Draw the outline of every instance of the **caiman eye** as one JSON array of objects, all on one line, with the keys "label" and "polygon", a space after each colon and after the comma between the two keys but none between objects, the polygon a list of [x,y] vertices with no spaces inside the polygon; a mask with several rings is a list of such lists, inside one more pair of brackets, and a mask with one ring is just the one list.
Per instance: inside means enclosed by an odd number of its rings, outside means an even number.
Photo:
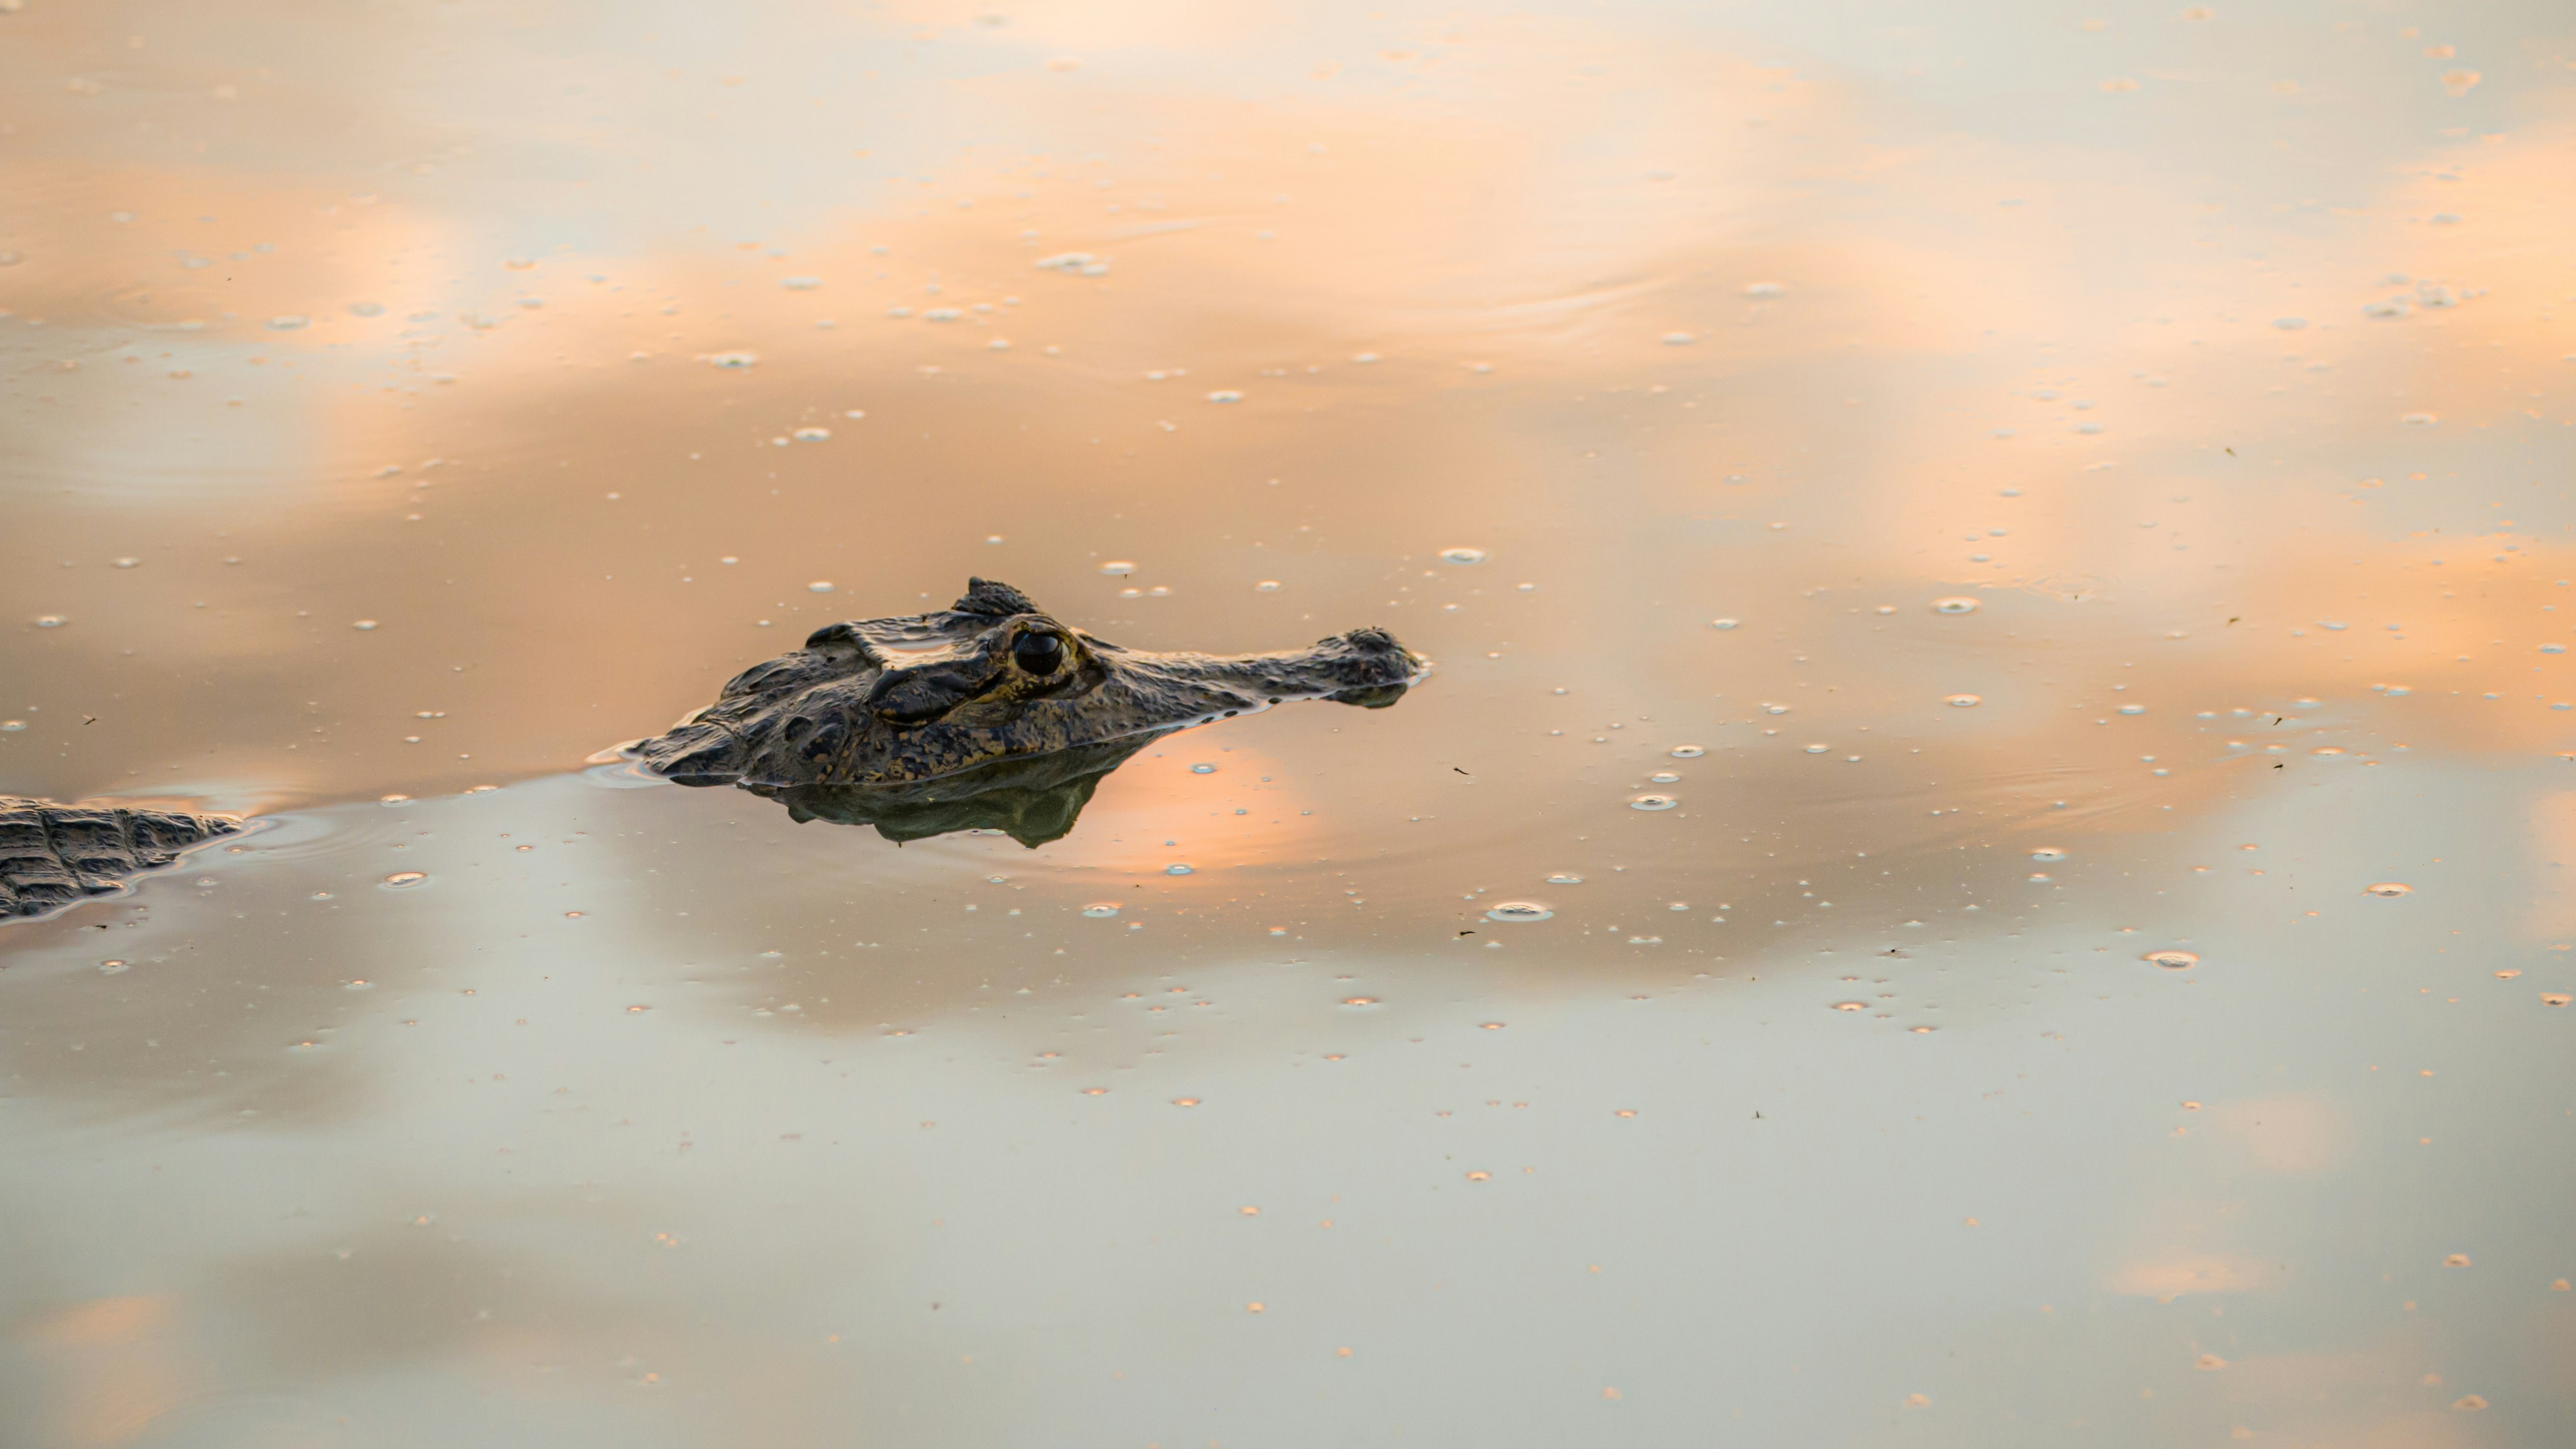
[{"label": "caiman eye", "polygon": [[1029,633],[1021,636],[1013,646],[1014,663],[1024,672],[1038,676],[1051,675],[1061,667],[1065,652],[1063,643],[1058,636],[1048,633]]}]

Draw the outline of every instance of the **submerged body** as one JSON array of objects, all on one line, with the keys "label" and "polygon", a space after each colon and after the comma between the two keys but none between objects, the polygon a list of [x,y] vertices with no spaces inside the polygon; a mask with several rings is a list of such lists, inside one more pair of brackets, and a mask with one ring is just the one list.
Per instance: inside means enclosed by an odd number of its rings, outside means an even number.
[{"label": "submerged body", "polygon": [[[1430,667],[1381,629],[1359,629],[1295,651],[1241,656],[1138,652],[1059,623],[1007,584],[972,578],[966,595],[947,611],[827,625],[798,650],[747,670],[725,686],[717,701],[667,732],[630,748],[647,770],[686,785],[732,784],[786,800],[799,817],[875,824],[892,839],[974,826],[1002,829],[1029,844],[1061,835],[1099,777],[1152,737],[1292,699],[1328,699],[1375,708],[1392,704]],[[978,820],[967,797],[1015,794],[989,803],[1009,819]],[[1054,798],[1057,808],[1030,810],[1032,791]]]},{"label": "submerged body", "polygon": [[132,877],[173,864],[189,849],[241,831],[242,822],[219,816],[110,807],[73,806],[0,794],[0,918],[43,916],[91,897],[115,893]]}]

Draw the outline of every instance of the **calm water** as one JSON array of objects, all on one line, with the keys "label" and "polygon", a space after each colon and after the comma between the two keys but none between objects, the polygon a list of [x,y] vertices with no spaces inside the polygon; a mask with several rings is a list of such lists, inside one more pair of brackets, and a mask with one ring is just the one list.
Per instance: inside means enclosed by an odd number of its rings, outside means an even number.
[{"label": "calm water", "polygon": [[[194,803],[265,823],[120,897],[0,933],[0,1442],[12,1446],[1424,1445],[2545,1446],[2576,1442],[2576,889],[2576,189],[2576,21],[2561,4],[1726,6],[237,5],[0,3],[0,792]],[[1164,739],[1108,778],[1067,839],[887,839],[590,764],[826,622],[944,605],[972,573],[1009,580],[1078,626],[1137,647],[1253,651],[1382,623],[1439,668],[1391,710],[1301,704]]]}]

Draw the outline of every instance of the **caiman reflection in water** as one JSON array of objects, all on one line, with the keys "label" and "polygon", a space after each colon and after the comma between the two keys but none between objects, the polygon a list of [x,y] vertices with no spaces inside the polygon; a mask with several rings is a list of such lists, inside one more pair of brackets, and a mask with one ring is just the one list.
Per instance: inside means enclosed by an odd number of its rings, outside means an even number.
[{"label": "caiman reflection in water", "polygon": [[1239,656],[1144,652],[1099,639],[1054,619],[1012,586],[978,578],[949,610],[836,624],[815,631],[801,649],[749,669],[725,685],[716,703],[628,751],[648,770],[685,785],[735,785],[783,802],[796,819],[872,825],[898,842],[966,829],[997,829],[1032,847],[1067,834],[1099,780],[1147,744],[1173,731],[1296,699],[1323,699],[1375,708],[1391,704],[1427,674],[1430,664],[1378,628],[1355,629],[1299,650]]}]

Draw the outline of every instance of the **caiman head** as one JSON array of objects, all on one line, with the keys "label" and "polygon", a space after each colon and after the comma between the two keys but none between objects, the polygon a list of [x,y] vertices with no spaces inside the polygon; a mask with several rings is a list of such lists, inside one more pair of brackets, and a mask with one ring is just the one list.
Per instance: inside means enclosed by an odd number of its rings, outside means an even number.
[{"label": "caiman head", "polygon": [[[647,770],[688,785],[736,784],[793,801],[823,787],[849,787],[883,803],[947,804],[1020,777],[1064,773],[1036,762],[1078,753],[1092,781],[1156,735],[1294,699],[1327,699],[1370,707],[1388,706],[1427,674],[1430,665],[1380,629],[1358,629],[1299,650],[1232,657],[1130,650],[1061,623],[1007,584],[971,578],[967,593],[947,610],[922,615],[837,623],[815,631],[798,650],[745,671],[725,686],[717,701],[663,734],[629,748]],[[846,811],[814,809],[800,814],[853,819]]]}]

